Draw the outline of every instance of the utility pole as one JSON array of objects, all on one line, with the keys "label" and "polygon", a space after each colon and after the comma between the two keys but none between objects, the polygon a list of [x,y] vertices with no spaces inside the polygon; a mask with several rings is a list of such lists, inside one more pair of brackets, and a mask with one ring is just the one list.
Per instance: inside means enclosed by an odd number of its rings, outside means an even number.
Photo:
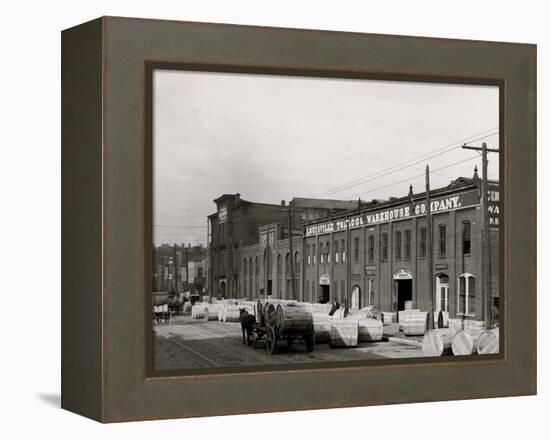
[{"label": "utility pole", "polygon": [[190,292],[189,283],[189,263],[188,252],[190,244],[189,242],[187,246],[184,245],[185,249],[186,265],[186,290]]},{"label": "utility pole", "polygon": [[494,152],[499,153],[498,149],[487,148],[487,144],[484,142],[481,148],[470,146],[464,144],[461,148],[477,151],[481,151],[482,159],[482,173],[481,196],[482,231],[482,265],[483,305],[482,310],[486,329],[490,329],[492,325],[492,302],[490,268],[490,241],[488,219],[488,185],[487,181],[488,167],[488,163],[487,152]]},{"label": "utility pole", "polygon": [[178,268],[177,249],[177,244],[174,244],[174,253],[173,257],[174,267],[174,289],[177,295],[178,291]]},{"label": "utility pole", "polygon": [[291,289],[292,299],[296,299],[295,285],[294,260],[293,254],[292,233],[292,217],[290,203],[288,206],[288,217],[289,239],[290,262],[291,284],[290,282]]},{"label": "utility pole", "polygon": [[431,304],[430,308],[431,314],[428,323],[428,328],[430,329],[434,328],[435,300],[434,296],[433,275],[433,259],[432,236],[432,222],[431,211],[430,188],[430,184],[429,165],[426,165],[426,172],[425,180],[426,188],[426,224],[427,246],[427,263],[429,284],[430,300]]}]

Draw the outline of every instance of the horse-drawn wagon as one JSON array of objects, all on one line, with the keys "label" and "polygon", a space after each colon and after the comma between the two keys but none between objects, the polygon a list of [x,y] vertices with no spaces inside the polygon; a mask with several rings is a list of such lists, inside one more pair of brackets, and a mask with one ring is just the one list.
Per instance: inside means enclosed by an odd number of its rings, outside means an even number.
[{"label": "horse-drawn wagon", "polygon": [[278,341],[286,341],[288,347],[292,347],[294,340],[303,340],[306,348],[308,352],[313,351],[315,344],[315,336],[313,322],[313,318],[310,307],[306,304],[294,301],[274,300],[263,303],[259,300],[256,305],[256,317],[257,319],[252,328],[252,344],[255,348],[260,340],[265,339],[265,345],[267,352],[271,355],[275,353]]}]

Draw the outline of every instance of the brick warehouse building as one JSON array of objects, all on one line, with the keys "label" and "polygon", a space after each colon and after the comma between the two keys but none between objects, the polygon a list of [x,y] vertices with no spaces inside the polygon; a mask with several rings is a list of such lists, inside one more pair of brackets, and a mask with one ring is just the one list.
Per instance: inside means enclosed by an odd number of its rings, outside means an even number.
[{"label": "brick warehouse building", "polygon": [[[281,289],[273,275],[277,270],[277,258],[273,258],[273,249],[282,249],[286,245],[290,249],[288,238],[289,208],[290,206],[293,237],[294,251],[302,252],[302,226],[304,222],[326,217],[336,213],[346,212],[357,206],[357,202],[300,198],[294,198],[288,205],[283,201],[279,204],[256,203],[245,200],[238,194],[225,194],[215,200],[216,212],[208,216],[209,232],[207,282],[210,295],[218,297],[258,297],[262,291],[271,294],[289,294],[286,288]],[[250,258],[252,258],[252,287],[250,287]],[[266,247],[270,249],[269,253],[261,250]],[[246,260],[246,277],[244,273],[245,267]],[[249,283],[244,283],[245,278]],[[270,240],[266,241],[268,235]]]},{"label": "brick warehouse building", "polygon": [[[427,262],[426,209],[425,193],[413,194],[411,186],[408,196],[392,199],[388,201],[367,203],[352,212],[305,224],[303,250],[303,300],[310,301],[338,299],[341,303],[346,299],[351,307],[376,306],[385,311],[403,310],[406,301],[412,301],[412,307],[429,311],[431,302],[430,283]],[[472,179],[459,178],[446,187],[430,191],[432,214],[432,238],[434,287],[436,294],[435,310],[449,311],[451,317],[459,315],[474,319],[483,319],[481,234],[480,181],[476,171]],[[491,288],[492,304],[498,307],[499,284],[498,182],[489,181]]]}]

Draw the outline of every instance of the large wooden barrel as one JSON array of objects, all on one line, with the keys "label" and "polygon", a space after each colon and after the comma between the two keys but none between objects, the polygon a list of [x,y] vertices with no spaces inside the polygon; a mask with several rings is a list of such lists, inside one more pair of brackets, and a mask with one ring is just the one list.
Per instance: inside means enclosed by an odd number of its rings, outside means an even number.
[{"label": "large wooden barrel", "polygon": [[403,324],[408,315],[413,313],[420,312],[420,310],[418,309],[410,309],[408,310],[402,310],[397,312],[397,320],[399,323],[399,330],[403,332]]},{"label": "large wooden barrel", "polygon": [[499,353],[499,328],[497,328],[490,330],[482,332],[479,337],[478,342],[477,348],[478,354],[495,354]]},{"label": "large wooden barrel", "polygon": [[402,324],[404,334],[407,336],[417,336],[424,335],[428,327],[428,312],[419,312],[410,312],[406,314]]},{"label": "large wooden barrel", "polygon": [[462,330],[457,332],[453,339],[452,344],[452,350],[454,355],[471,355],[477,353],[477,346],[478,340],[482,331],[483,330],[479,329],[472,328],[467,330]]},{"label": "large wooden barrel", "polygon": [[355,319],[331,319],[330,324],[329,343],[331,347],[353,347],[357,346],[358,340],[358,321]]},{"label": "large wooden barrel", "polygon": [[313,324],[315,335],[315,342],[318,343],[328,342],[330,334],[330,318],[328,314],[318,313],[313,313]]},{"label": "large wooden barrel", "polygon": [[424,336],[422,346],[423,355],[431,357],[452,354],[452,340],[456,333],[453,329],[445,328],[429,330]]},{"label": "large wooden barrel", "polygon": [[358,319],[358,342],[374,342],[381,341],[383,336],[383,325],[382,321],[377,319],[371,318],[367,318],[363,319]]},{"label": "large wooden barrel", "polygon": [[[297,303],[286,303],[278,304],[276,308],[276,327],[279,333],[281,334],[304,333],[314,331],[312,313],[308,304],[295,302]],[[270,319],[271,317],[271,308],[274,305],[270,304]]]}]

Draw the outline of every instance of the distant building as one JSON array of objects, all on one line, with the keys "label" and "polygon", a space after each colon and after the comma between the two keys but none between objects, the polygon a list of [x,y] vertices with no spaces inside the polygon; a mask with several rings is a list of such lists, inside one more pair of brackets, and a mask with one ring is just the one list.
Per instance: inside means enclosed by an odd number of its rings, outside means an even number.
[{"label": "distant building", "polygon": [[[175,291],[179,292],[189,290],[196,290],[200,292],[204,292],[206,281],[206,249],[203,245],[191,246],[164,244],[153,248],[152,271],[152,275],[153,291]],[[194,269],[194,281],[188,280],[187,275],[187,264]]]},{"label": "distant building", "polygon": [[[225,194],[215,200],[217,211],[209,216],[208,275],[209,293],[214,296],[223,297],[235,297],[244,295],[243,273],[244,255],[241,255],[243,248],[260,244],[262,236],[259,232],[261,226],[270,225],[280,225],[278,231],[280,239],[284,239],[282,228],[288,229],[289,220],[288,207],[283,200],[280,204],[271,204],[252,202],[242,199],[239,194]],[[333,213],[344,212],[357,206],[357,202],[297,198],[290,201],[292,231],[300,236],[303,222],[325,217]],[[260,283],[259,274],[254,280],[254,286],[258,285],[258,290],[266,288],[269,295],[272,291],[274,283],[264,282]],[[261,255],[262,260],[259,265],[271,265],[272,260],[264,260]],[[269,232],[273,241],[274,226]],[[248,257],[251,249],[247,248],[245,253]]]}]

